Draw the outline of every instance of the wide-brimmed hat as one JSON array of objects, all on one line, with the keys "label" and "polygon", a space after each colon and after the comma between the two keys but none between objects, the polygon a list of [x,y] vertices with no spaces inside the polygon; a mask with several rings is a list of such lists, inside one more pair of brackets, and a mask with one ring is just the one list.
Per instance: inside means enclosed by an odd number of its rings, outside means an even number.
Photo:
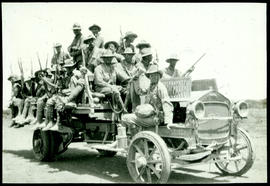
[{"label": "wide-brimmed hat", "polygon": [[54,48],[61,47],[62,47],[62,44],[60,43],[56,43],[54,46]]},{"label": "wide-brimmed hat", "polygon": [[128,48],[125,48],[125,51],[121,54],[126,55],[134,55],[135,53],[130,47],[126,47]]},{"label": "wide-brimmed hat", "polygon": [[126,31],[124,38],[132,37],[137,38],[137,34],[134,33],[130,31],[128,31],[127,33]]},{"label": "wide-brimmed hat", "polygon": [[73,30],[81,30],[81,26],[77,23],[74,23],[73,28]]},{"label": "wide-brimmed hat", "polygon": [[95,24],[94,24],[88,28],[90,29],[88,30],[91,30],[96,27],[96,29],[97,27],[99,31],[101,31],[101,27]]},{"label": "wide-brimmed hat", "polygon": [[145,47],[146,48],[150,48],[151,47],[150,43],[146,42],[145,40],[141,40],[136,46],[138,48]]},{"label": "wide-brimmed hat", "polygon": [[159,69],[158,65],[156,64],[152,64],[146,72],[145,74],[148,76],[150,75],[148,74],[159,73],[160,75],[162,79],[163,73],[163,71]]},{"label": "wide-brimmed hat", "polygon": [[63,67],[66,68],[73,67],[75,64],[72,59],[66,59],[64,64]]},{"label": "wide-brimmed hat", "polygon": [[13,80],[14,82],[17,78],[18,80],[18,75],[14,74],[11,74],[8,78],[9,81]]},{"label": "wide-brimmed hat", "polygon": [[109,41],[105,43],[104,48],[107,49],[108,49],[109,45],[109,44],[113,44],[117,50],[119,46],[117,42],[115,41]]},{"label": "wide-brimmed hat", "polygon": [[177,54],[171,54],[166,60],[166,62],[169,62],[173,60],[175,61],[179,61],[179,58]]},{"label": "wide-brimmed hat", "polygon": [[141,57],[143,57],[148,56],[153,54],[150,48],[146,48],[142,49],[141,53]]},{"label": "wide-brimmed hat", "polygon": [[88,42],[88,41],[96,39],[94,38],[96,37],[92,34],[89,35],[89,36],[84,39],[83,43],[87,44]]},{"label": "wide-brimmed hat", "polygon": [[111,52],[113,51],[106,49],[108,50],[106,50],[102,53],[101,58],[115,57],[115,55]]}]

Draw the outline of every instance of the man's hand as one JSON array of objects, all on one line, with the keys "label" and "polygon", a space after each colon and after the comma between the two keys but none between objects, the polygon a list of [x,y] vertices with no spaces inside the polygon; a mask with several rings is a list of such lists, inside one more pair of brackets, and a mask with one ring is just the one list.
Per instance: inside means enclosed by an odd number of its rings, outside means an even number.
[{"label": "man's hand", "polygon": [[170,126],[171,127],[179,126],[177,124],[169,123],[168,125],[167,123],[167,127],[170,131],[171,130]]}]

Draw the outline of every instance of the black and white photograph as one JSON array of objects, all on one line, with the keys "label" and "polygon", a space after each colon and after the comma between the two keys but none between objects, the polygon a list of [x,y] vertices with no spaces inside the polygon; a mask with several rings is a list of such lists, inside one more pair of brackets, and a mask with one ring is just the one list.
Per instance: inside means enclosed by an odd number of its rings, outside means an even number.
[{"label": "black and white photograph", "polygon": [[266,74],[267,58],[266,26],[267,20],[266,11],[267,3],[189,2],[181,3],[133,2],[2,2],[2,183],[148,183],[183,184],[267,183],[267,130],[266,123],[267,97]]}]

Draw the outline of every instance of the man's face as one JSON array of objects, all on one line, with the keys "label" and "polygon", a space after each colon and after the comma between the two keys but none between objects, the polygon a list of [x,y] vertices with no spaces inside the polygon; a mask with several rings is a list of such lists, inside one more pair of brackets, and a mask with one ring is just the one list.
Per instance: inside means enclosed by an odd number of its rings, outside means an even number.
[{"label": "man's face", "polygon": [[158,82],[160,78],[160,74],[157,72],[149,74],[149,78],[152,84],[158,83]]},{"label": "man's face", "polygon": [[124,54],[125,60],[126,62],[131,63],[132,63],[132,59],[134,55],[135,54]]},{"label": "man's face", "polygon": [[128,37],[127,36],[126,40],[131,43],[134,42],[134,41],[136,37],[132,36]]},{"label": "man's face", "polygon": [[106,65],[111,65],[112,63],[111,64],[113,57],[103,57],[103,60]]},{"label": "man's face", "polygon": [[175,60],[171,59],[170,61],[169,59],[170,66],[175,67],[175,66],[177,62],[177,60]]},{"label": "man's face", "polygon": [[108,49],[110,49],[113,53],[116,52],[116,48],[114,44],[110,43],[108,47]]},{"label": "man's face", "polygon": [[153,57],[151,56],[153,55],[150,55],[146,56],[142,58],[143,62],[148,63],[150,63],[151,62]]},{"label": "man's face", "polygon": [[91,27],[91,30],[94,35],[98,34],[99,30],[97,27],[93,27],[92,29]]},{"label": "man's face", "polygon": [[61,46],[57,46],[59,47],[56,47],[56,52],[59,53],[61,52]]},{"label": "man's face", "polygon": [[73,32],[76,36],[77,35],[81,33],[81,30],[77,29],[74,29]]}]

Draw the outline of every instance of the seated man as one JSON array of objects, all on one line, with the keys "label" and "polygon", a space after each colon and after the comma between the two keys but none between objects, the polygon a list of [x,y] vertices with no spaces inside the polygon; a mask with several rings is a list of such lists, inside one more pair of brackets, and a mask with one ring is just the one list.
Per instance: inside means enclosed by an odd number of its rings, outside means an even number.
[{"label": "seated man", "polygon": [[15,121],[16,117],[17,119],[18,117],[22,111],[23,107],[23,101],[21,92],[20,77],[16,75],[11,75],[8,79],[10,82],[11,80],[12,88],[12,93],[10,102],[9,107],[11,110],[12,118],[12,122],[10,126],[8,127],[18,127],[18,126]]},{"label": "seated man", "polygon": [[114,96],[116,97],[118,104],[119,102],[124,111],[126,111],[122,99],[120,95],[120,90],[121,92],[122,88],[123,87],[116,85],[116,73],[115,68],[112,63],[114,56],[110,50],[106,50],[101,57],[103,61],[103,64],[98,65],[95,69],[94,73],[94,77],[95,91],[103,94],[108,95],[112,98]]},{"label": "seated man", "polygon": [[[149,127],[161,124],[165,124],[168,128],[172,125],[173,117],[173,106],[169,99],[168,93],[166,87],[159,81],[163,74],[161,70],[159,70],[157,65],[153,63],[149,68],[146,73],[150,80],[151,81],[149,89],[148,88],[145,102],[148,106],[144,105],[141,105],[137,106],[135,113],[130,114],[126,114],[122,116],[122,121],[121,125],[124,127],[129,127],[135,129],[133,128]],[[149,108],[149,104],[151,109],[152,107],[153,109],[151,113],[153,113],[151,115],[142,117],[138,114],[138,110],[137,109],[145,107]],[[117,141],[109,145],[110,147],[114,147],[117,145]]]},{"label": "seated man", "polygon": [[135,52],[133,52],[131,48],[127,48],[122,54],[125,58],[121,63],[117,63],[115,67],[117,76],[117,83],[118,83],[123,87],[125,98],[125,107],[129,110],[127,111],[131,111],[132,103],[130,102],[134,102],[134,97],[132,93],[132,90],[129,89],[131,89],[133,85],[131,85],[132,83],[130,80],[136,75],[137,69],[137,68],[132,58],[134,56]]}]

